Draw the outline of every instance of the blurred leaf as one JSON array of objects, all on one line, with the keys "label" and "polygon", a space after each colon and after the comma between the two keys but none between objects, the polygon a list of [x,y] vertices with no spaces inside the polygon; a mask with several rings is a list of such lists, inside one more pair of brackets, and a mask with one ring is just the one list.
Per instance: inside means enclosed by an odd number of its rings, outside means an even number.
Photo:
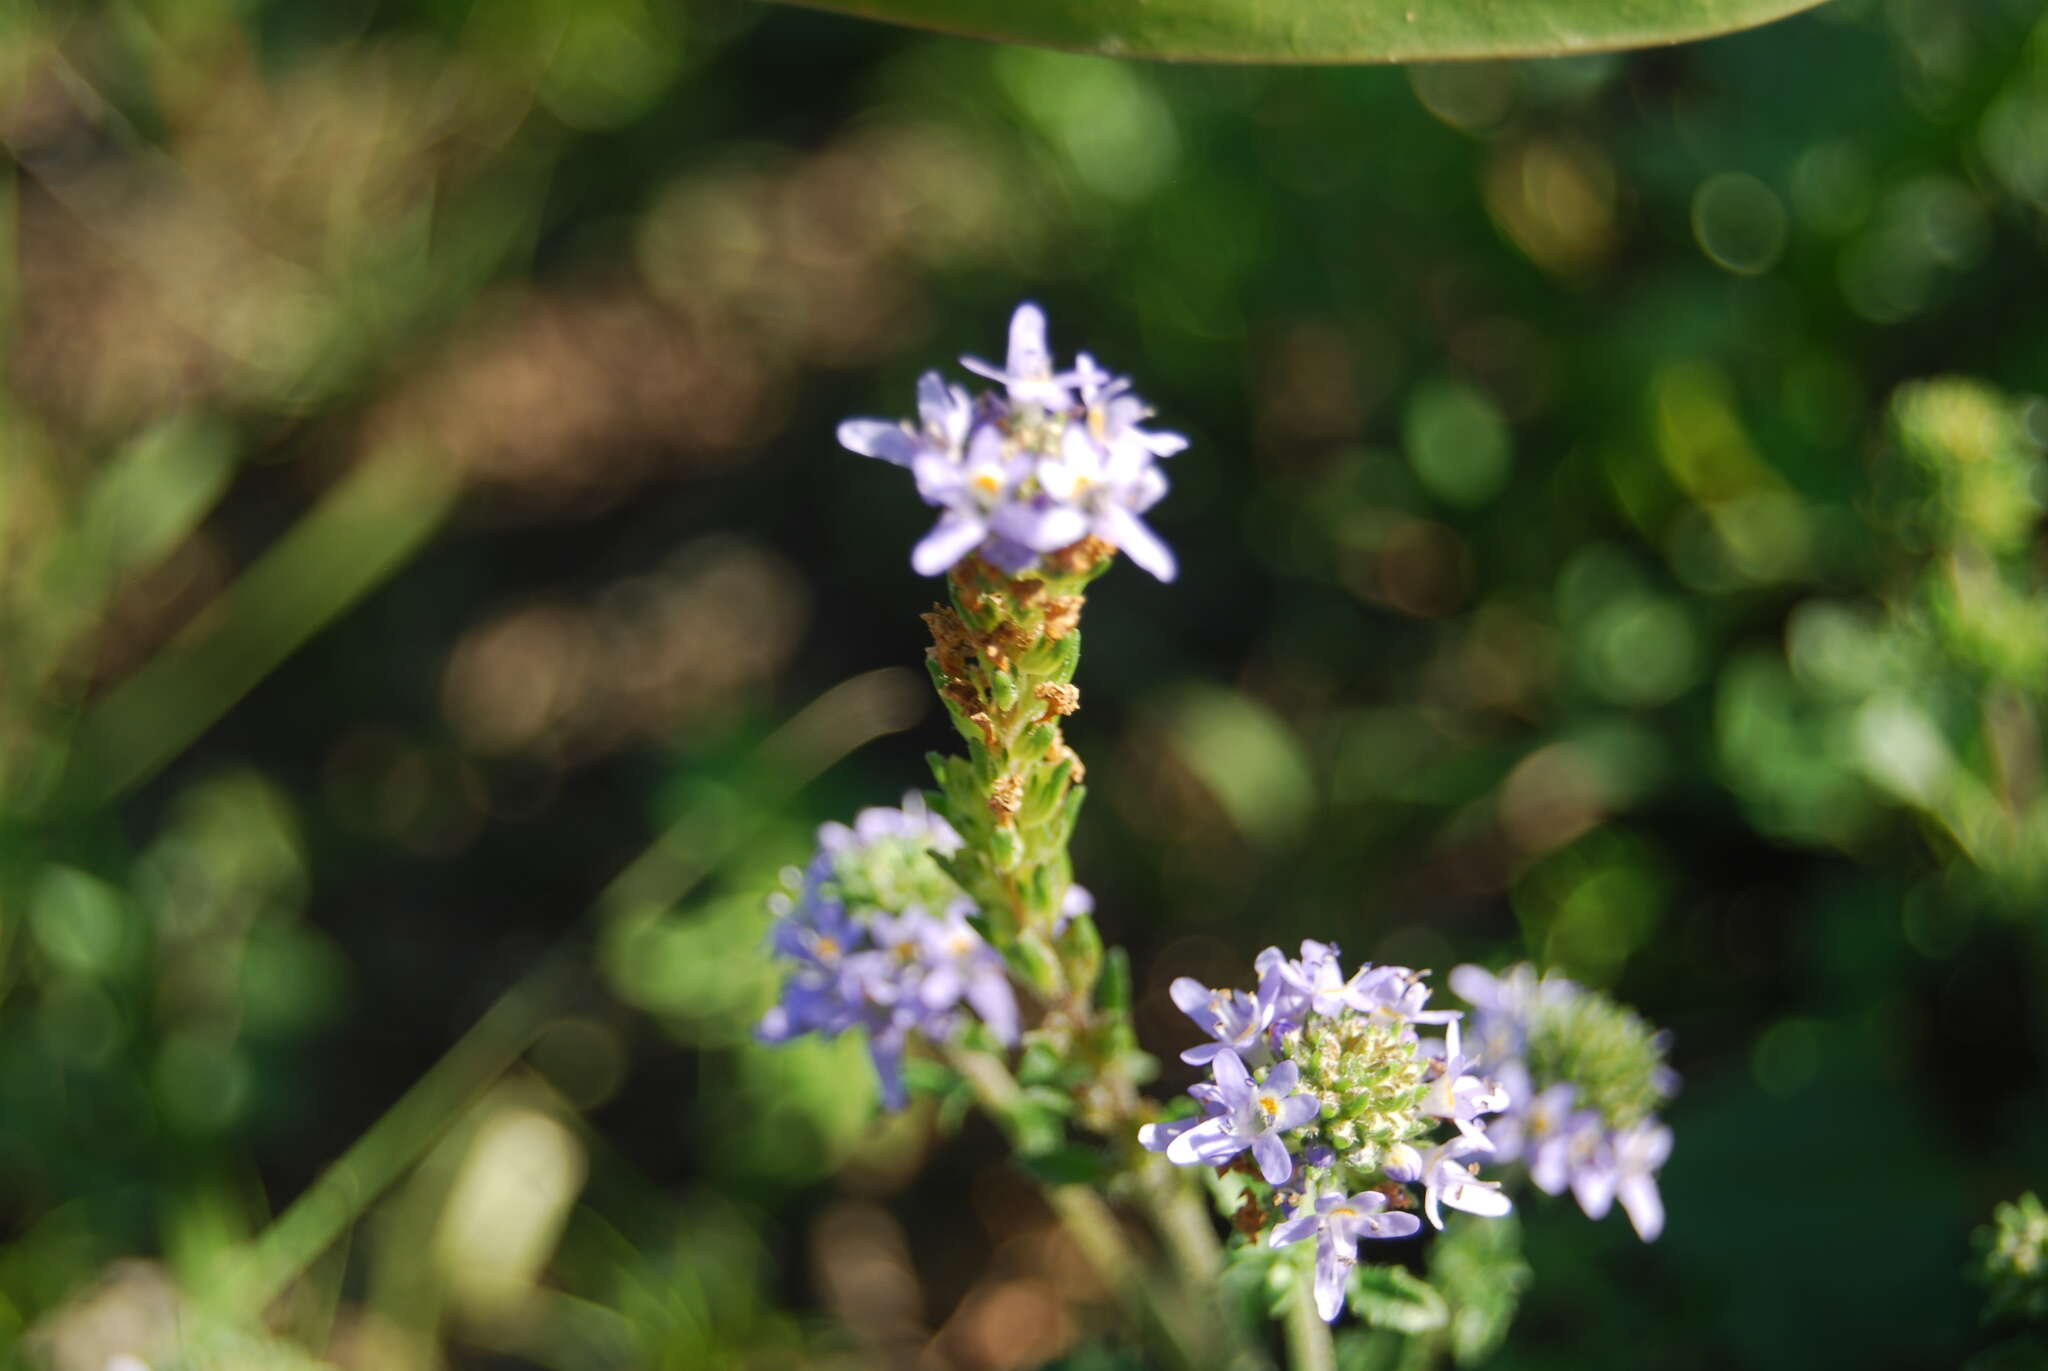
[{"label": "blurred leaf", "polygon": [[1192,61],[1339,64],[1567,54],[1676,43],[1756,26],[1806,8],[1815,0],[1518,0],[1512,4],[1433,4],[1418,0],[1067,0],[1018,5],[998,0],[806,0],[817,8],[973,37],[1124,57]]},{"label": "blurred leaf", "polygon": [[1353,1272],[1348,1305],[1370,1325],[1412,1335],[1424,1333],[1444,1327],[1450,1315],[1443,1297],[1427,1283],[1399,1266],[1361,1265]]},{"label": "blurred leaf", "polygon": [[1285,723],[1262,704],[1246,695],[1210,687],[1188,686],[1162,709],[1167,735],[1185,765],[1205,784],[1241,832],[1261,846],[1281,846],[1301,829],[1315,803],[1313,773],[1301,745]]}]

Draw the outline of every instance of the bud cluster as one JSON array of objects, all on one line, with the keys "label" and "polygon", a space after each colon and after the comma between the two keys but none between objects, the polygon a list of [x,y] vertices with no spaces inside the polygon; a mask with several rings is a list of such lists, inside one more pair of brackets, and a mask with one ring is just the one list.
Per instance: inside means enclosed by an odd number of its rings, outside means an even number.
[{"label": "bud cluster", "polygon": [[1523,1163],[1534,1185],[1552,1195],[1570,1190],[1588,1217],[1603,1218],[1617,1200],[1644,1242],[1659,1235],[1665,1214],[1655,1177],[1671,1150],[1671,1134],[1654,1113],[1676,1089],[1676,1076],[1664,1063],[1666,1038],[1625,1007],[1559,976],[1542,976],[1523,963],[1497,976],[1475,966],[1460,966],[1452,972],[1451,987],[1475,1007],[1472,1035],[1481,1045],[1481,1059],[1508,1088],[1512,1104],[1491,1129],[1498,1161]]},{"label": "bud cluster", "polygon": [[[1476,1059],[1463,1053],[1456,1011],[1430,1010],[1423,974],[1398,966],[1365,966],[1345,978],[1336,946],[1309,941],[1296,959],[1270,947],[1256,959],[1257,991],[1213,990],[1185,977],[1170,987],[1176,1004],[1213,1039],[1183,1053],[1183,1061],[1212,1066],[1213,1078],[1189,1088],[1200,1114],[1142,1128],[1139,1142],[1179,1165],[1227,1166],[1248,1150],[1282,1217],[1267,1235],[1273,1247],[1317,1238],[1316,1299],[1326,1320],[1340,1314],[1359,1238],[1398,1238],[1420,1231],[1406,1185],[1423,1186],[1422,1208],[1430,1223],[1441,1228],[1443,1206],[1496,1217],[1512,1208],[1497,1182],[1481,1180],[1465,1157],[1492,1150],[1484,1119],[1509,1106],[1508,1092],[1475,1072]],[[1442,1041],[1423,1040],[1417,1025],[1443,1025]],[[1247,1232],[1263,1230],[1265,1211],[1254,1203]]]}]

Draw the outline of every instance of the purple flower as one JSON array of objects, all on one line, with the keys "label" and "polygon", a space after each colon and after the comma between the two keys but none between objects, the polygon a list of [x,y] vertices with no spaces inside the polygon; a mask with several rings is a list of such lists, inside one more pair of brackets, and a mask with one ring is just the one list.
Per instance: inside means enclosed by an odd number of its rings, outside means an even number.
[{"label": "purple flower", "polygon": [[919,914],[913,936],[924,973],[918,985],[918,996],[928,1012],[943,1013],[964,1000],[1002,1043],[1013,1044],[1018,1038],[1018,1006],[1000,954],[967,922],[966,913],[974,908],[972,901],[962,897],[937,918]]},{"label": "purple flower", "polygon": [[1315,1236],[1318,1241],[1315,1296],[1319,1313],[1327,1321],[1335,1322],[1342,1310],[1346,1284],[1357,1259],[1358,1239],[1392,1239],[1410,1236],[1419,1231],[1422,1223],[1411,1213],[1385,1213],[1388,1197],[1373,1190],[1347,1196],[1339,1192],[1321,1195],[1310,1212],[1300,1213],[1273,1229],[1269,1243],[1275,1248],[1294,1244]]},{"label": "purple flower", "polygon": [[1079,353],[1073,376],[1090,432],[1110,451],[1129,446],[1158,459],[1176,455],[1188,446],[1188,439],[1179,433],[1145,430],[1137,426],[1154,412],[1130,391],[1130,381],[1100,368],[1088,353]]},{"label": "purple flower", "polygon": [[1254,1066],[1264,1064],[1271,1056],[1263,1035],[1273,1020],[1273,1006],[1270,986],[1262,986],[1256,997],[1237,990],[1212,990],[1190,977],[1181,977],[1172,982],[1169,991],[1177,1007],[1215,1040],[1183,1051],[1180,1059],[1191,1065],[1206,1064],[1228,1047]]},{"label": "purple flower", "polygon": [[1260,978],[1261,993],[1272,998],[1277,1019],[1298,1025],[1312,1014],[1334,1016],[1345,1007],[1347,986],[1340,969],[1338,946],[1305,939],[1300,946],[1300,959],[1286,958],[1277,947],[1266,947],[1255,960],[1255,969]]},{"label": "purple flower", "polygon": [[1570,1082],[1559,1082],[1542,1091],[1532,1093],[1526,1069],[1518,1062],[1510,1062],[1501,1070],[1502,1086],[1509,1094],[1510,1108],[1487,1124],[1487,1135],[1495,1146],[1495,1160],[1502,1163],[1522,1161],[1538,1188],[1551,1195],[1562,1193],[1569,1184],[1574,1141],[1586,1132],[1600,1133],[1599,1117],[1591,1111],[1574,1110],[1578,1090]]},{"label": "purple flower", "polygon": [[[791,963],[780,1000],[757,1025],[757,1037],[775,1044],[809,1032],[828,1038],[855,1028],[864,1030],[885,1101],[892,1110],[906,1103],[901,1064],[913,1032],[941,1042],[958,1030],[964,1003],[1005,1043],[1016,1041],[1019,1011],[1001,959],[965,919],[972,906],[933,860],[961,849],[961,837],[913,791],[900,807],[861,810],[851,826],[832,822],[820,827],[816,851],[794,899],[783,893],[769,899],[777,918],[769,939],[771,950]],[[943,912],[935,917],[925,911],[943,901]]]},{"label": "purple flower", "polygon": [[877,806],[858,811],[853,826],[828,821],[817,831],[820,856],[839,857],[886,842],[898,841],[951,856],[964,846],[963,838],[942,818],[931,812],[920,792],[907,791],[900,808]]},{"label": "purple flower", "polygon": [[1042,556],[1095,536],[1127,551],[1134,562],[1164,581],[1172,579],[1177,568],[1171,553],[1139,516],[1165,494],[1167,484],[1155,461],[1187,446],[1183,436],[1141,427],[1151,411],[1129,391],[1129,381],[1111,376],[1084,355],[1076,372],[1054,373],[1043,312],[1027,301],[1012,315],[1007,363],[1001,368],[971,357],[961,359],[967,368],[1003,384],[1004,392],[972,398],[932,372],[920,379],[916,425],[868,418],[846,420],[837,431],[842,446],[910,469],[921,497],[941,511],[937,522],[913,550],[913,566],[923,574],[939,574],[973,553],[1012,575],[1028,569]]},{"label": "purple flower", "polygon": [[1428,1010],[1426,1006],[1430,993],[1423,974],[1401,966],[1383,965],[1362,970],[1351,979],[1348,996],[1351,1006],[1363,1013],[1388,1017],[1407,1024],[1448,1024],[1462,1018],[1461,1010]]},{"label": "purple flower", "polygon": [[1278,1186],[1293,1174],[1293,1159],[1280,1136],[1317,1118],[1322,1108],[1315,1096],[1297,1092],[1299,1069],[1291,1060],[1272,1069],[1264,1083],[1254,1081],[1236,1053],[1225,1048],[1212,1061],[1215,1094],[1211,1103],[1220,1106],[1220,1112],[1172,1138],[1166,1150],[1169,1160],[1180,1165],[1219,1165],[1250,1148],[1267,1182]]},{"label": "purple flower", "polygon": [[838,441],[849,450],[912,468],[919,458],[934,455],[957,461],[964,447],[972,418],[972,404],[965,390],[948,386],[937,371],[925,373],[918,382],[919,427],[880,419],[849,419],[838,426]]},{"label": "purple flower", "polygon": [[1062,936],[1075,916],[1092,915],[1095,908],[1095,901],[1091,891],[1076,883],[1069,885],[1063,897],[1052,931],[1054,938]]},{"label": "purple flower", "polygon": [[1153,453],[1137,443],[1109,444],[1078,423],[1064,430],[1058,455],[1041,459],[1035,472],[1045,510],[1034,511],[1033,518],[1045,521],[1028,535],[1005,528],[999,530],[1048,551],[1092,534],[1128,552],[1134,561],[1161,581],[1173,581],[1178,565],[1170,550],[1138,516],[1164,496],[1168,487],[1164,476],[1153,463]]},{"label": "purple flower", "polygon": [[1425,1212],[1432,1226],[1442,1229],[1440,1205],[1488,1217],[1498,1217],[1511,1211],[1512,1203],[1501,1191],[1500,1182],[1478,1180],[1474,1167],[1456,1160],[1480,1148],[1469,1139],[1462,1136],[1437,1145],[1424,1154],[1406,1143],[1390,1148],[1384,1169],[1391,1178],[1404,1182],[1421,1181],[1425,1188]]},{"label": "purple flower", "polygon": [[1617,1197],[1641,1241],[1649,1242],[1661,1233],[1665,1213],[1654,1175],[1668,1157],[1673,1137],[1669,1128],[1649,1119],[1598,1139],[1573,1159],[1572,1191],[1589,1218],[1603,1218]]},{"label": "purple flower", "polygon": [[1064,408],[1070,401],[1071,376],[1054,376],[1046,335],[1047,327],[1043,310],[1027,301],[1014,311],[1010,325],[1006,366],[1001,369],[970,355],[959,359],[966,369],[1005,385],[1012,404],[1032,405],[1051,410]]},{"label": "purple flower", "polygon": [[1484,1080],[1469,1071],[1478,1065],[1477,1058],[1461,1053],[1459,1025],[1453,1020],[1447,1025],[1443,1056],[1438,1060],[1438,1071],[1419,1107],[1420,1114],[1451,1121],[1463,1137],[1479,1149],[1491,1151],[1493,1147],[1478,1119],[1480,1115],[1498,1112],[1508,1106],[1511,1097],[1498,1081]]}]

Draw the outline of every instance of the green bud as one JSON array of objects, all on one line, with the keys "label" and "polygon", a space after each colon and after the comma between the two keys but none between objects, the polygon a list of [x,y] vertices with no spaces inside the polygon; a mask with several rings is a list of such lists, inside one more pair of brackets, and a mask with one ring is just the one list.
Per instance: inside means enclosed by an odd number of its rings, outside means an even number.
[{"label": "green bud", "polygon": [[1074,786],[1067,792],[1061,805],[1059,817],[1054,827],[1053,842],[1062,849],[1068,845],[1086,794],[1086,786]]},{"label": "green bud", "polygon": [[1121,1015],[1128,1013],[1131,1006],[1131,975],[1128,955],[1125,949],[1119,946],[1107,949],[1103,974],[1097,986],[1097,1003],[1101,1008]]},{"label": "green bud", "polygon": [[1024,733],[1015,751],[1019,762],[1029,764],[1041,761],[1049,751],[1057,735],[1057,724],[1052,721],[1033,725]]},{"label": "green bud", "polygon": [[1016,707],[1019,697],[1019,685],[1014,673],[993,668],[988,672],[991,697],[998,710],[1009,711]]},{"label": "green bud", "polygon": [[1049,675],[1058,684],[1070,684],[1078,666],[1081,644],[1081,631],[1077,628],[1069,633],[1054,644],[1054,661]]},{"label": "green bud", "polygon": [[1101,973],[1104,951],[1100,933],[1089,914],[1077,914],[1070,921],[1058,944],[1063,960],[1068,968],[1070,981],[1076,988],[1087,991],[1092,989]]},{"label": "green bud", "polygon": [[1023,842],[1016,830],[1009,827],[995,826],[990,831],[989,853],[998,871],[1007,872],[1013,870],[1023,857]]},{"label": "green bud", "polygon": [[1065,978],[1058,959],[1041,934],[1034,930],[1024,930],[1019,933],[1010,948],[1010,962],[1027,984],[1045,998],[1054,998],[1064,990]]}]

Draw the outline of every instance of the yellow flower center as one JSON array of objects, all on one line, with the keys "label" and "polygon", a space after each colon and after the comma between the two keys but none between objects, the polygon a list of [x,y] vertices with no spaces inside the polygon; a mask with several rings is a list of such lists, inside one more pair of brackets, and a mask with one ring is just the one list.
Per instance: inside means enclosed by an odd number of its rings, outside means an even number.
[{"label": "yellow flower center", "polygon": [[1279,1109],[1279,1103],[1275,1098],[1269,1095],[1259,1095],[1258,1103],[1268,1117],[1276,1117]]}]

